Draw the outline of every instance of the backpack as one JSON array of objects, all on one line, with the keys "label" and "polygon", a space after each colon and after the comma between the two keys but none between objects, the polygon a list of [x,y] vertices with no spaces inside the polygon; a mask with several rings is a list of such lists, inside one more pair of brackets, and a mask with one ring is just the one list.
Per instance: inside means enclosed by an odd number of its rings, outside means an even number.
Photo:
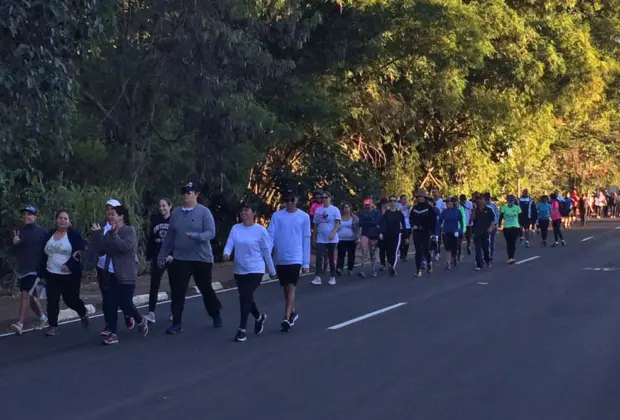
[{"label": "backpack", "polygon": [[558,209],[562,217],[568,217],[570,214],[570,205],[565,201],[559,201],[558,199]]}]

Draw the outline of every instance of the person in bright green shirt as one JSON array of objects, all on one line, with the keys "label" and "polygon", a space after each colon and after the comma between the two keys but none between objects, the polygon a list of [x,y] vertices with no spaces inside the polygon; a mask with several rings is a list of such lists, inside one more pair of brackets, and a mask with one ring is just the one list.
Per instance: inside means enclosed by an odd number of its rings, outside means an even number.
[{"label": "person in bright green shirt", "polygon": [[521,209],[516,203],[516,199],[514,195],[508,195],[508,203],[501,208],[498,226],[504,223],[503,233],[506,241],[508,258],[507,264],[514,264],[516,261],[514,257],[516,250],[516,242],[520,234],[519,214],[521,213]]}]

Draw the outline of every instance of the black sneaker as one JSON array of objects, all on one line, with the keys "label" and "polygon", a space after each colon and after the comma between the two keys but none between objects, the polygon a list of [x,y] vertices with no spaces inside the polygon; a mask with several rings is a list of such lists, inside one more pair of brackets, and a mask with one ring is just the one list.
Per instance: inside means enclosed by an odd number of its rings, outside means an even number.
[{"label": "black sneaker", "polygon": [[281,331],[283,332],[287,332],[291,329],[291,325],[289,320],[288,319],[284,319],[281,323]]},{"label": "black sneaker", "polygon": [[247,335],[245,330],[241,329],[239,329],[234,339],[235,342],[243,342],[247,341]]},{"label": "black sneaker", "polygon": [[218,311],[213,317],[213,327],[218,328],[222,327],[223,323],[221,315]]},{"label": "black sneaker", "polygon": [[396,273],[394,268],[393,267],[389,267],[389,275],[393,277],[395,274]]},{"label": "black sneaker", "polygon": [[416,277],[422,277],[422,270],[417,270],[416,275]]},{"label": "black sneaker", "polygon": [[255,320],[254,331],[255,335],[259,335],[263,332],[264,328],[264,324],[266,320],[267,317],[265,313],[261,314],[259,318]]},{"label": "black sneaker", "polygon": [[337,276],[342,276],[342,269],[337,269],[336,272]]},{"label": "black sneaker", "polygon": [[288,319],[290,325],[293,326],[294,326],[296,321],[299,317],[298,312],[297,314],[296,310],[292,312],[292,313]]},{"label": "black sneaker", "polygon": [[381,265],[380,269],[378,270],[381,271],[385,271],[386,267],[385,265]]},{"label": "black sneaker", "polygon": [[433,271],[433,264],[429,262],[428,264],[428,268],[427,270],[430,275]]}]

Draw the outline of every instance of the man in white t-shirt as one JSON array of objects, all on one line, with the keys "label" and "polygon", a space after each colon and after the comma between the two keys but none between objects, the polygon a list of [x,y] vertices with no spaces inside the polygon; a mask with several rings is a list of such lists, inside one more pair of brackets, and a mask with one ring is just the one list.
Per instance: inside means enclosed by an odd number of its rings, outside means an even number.
[{"label": "man in white t-shirt", "polygon": [[341,214],[338,208],[331,205],[331,194],[323,192],[323,206],[316,210],[313,220],[316,242],[316,277],[310,282],[315,285],[322,285],[321,275],[323,271],[323,262],[326,252],[330,268],[329,285],[336,285],[336,267],[335,254],[336,246],[339,242],[338,231],[341,219]]},{"label": "man in white t-shirt", "polygon": [[295,306],[295,294],[300,272],[308,273],[310,268],[311,240],[311,227],[309,215],[303,211],[297,208],[297,198],[292,190],[286,190],[282,195],[285,208],[278,211],[273,214],[267,230],[270,236],[274,250],[274,262],[279,281],[284,290],[285,304],[285,312],[281,327],[282,332],[288,332],[295,323],[299,316]]}]

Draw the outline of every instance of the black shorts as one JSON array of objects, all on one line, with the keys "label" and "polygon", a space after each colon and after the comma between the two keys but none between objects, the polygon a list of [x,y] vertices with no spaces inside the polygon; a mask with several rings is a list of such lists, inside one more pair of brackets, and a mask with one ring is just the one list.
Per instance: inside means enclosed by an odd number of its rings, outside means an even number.
[{"label": "black shorts", "polygon": [[33,274],[25,276],[19,279],[20,291],[28,291],[32,296],[36,296],[37,291],[36,290],[35,286],[38,282],[38,275],[34,274]]},{"label": "black shorts", "polygon": [[527,215],[520,215],[519,218],[519,224],[521,228],[525,229],[529,229],[532,224],[532,222]]},{"label": "black shorts", "polygon": [[460,242],[460,234],[458,237],[454,236],[454,233],[445,233],[443,236],[443,242],[444,248],[446,252],[456,253],[458,249],[458,246]]},{"label": "black shorts", "polygon": [[280,286],[294,285],[296,286],[298,282],[300,276],[301,264],[294,264],[290,265],[276,265],[276,270],[279,280]]}]

